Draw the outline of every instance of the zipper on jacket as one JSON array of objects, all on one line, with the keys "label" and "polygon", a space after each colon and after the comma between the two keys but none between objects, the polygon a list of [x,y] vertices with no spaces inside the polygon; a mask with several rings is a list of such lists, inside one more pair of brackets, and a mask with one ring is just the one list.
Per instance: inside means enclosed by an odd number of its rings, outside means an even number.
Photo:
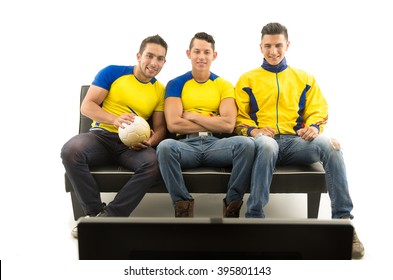
[{"label": "zipper on jacket", "polygon": [[277,93],[276,110],[276,126],[278,134],[282,134],[280,132],[280,130],[278,122],[278,107],[280,95],[280,85],[278,79],[278,74],[276,71],[276,79],[277,89]]}]

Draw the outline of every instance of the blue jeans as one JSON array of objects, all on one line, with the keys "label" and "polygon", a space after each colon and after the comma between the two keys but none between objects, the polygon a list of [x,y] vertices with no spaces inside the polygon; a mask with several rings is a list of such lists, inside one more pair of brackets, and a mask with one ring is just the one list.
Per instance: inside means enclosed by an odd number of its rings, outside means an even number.
[{"label": "blue jeans", "polygon": [[160,175],[155,151],[152,147],[138,151],[130,149],[121,142],[117,133],[113,133],[103,130],[92,130],[90,132],[79,134],[70,139],[63,147],[61,151],[61,158],[67,174],[74,189],[77,198],[86,215],[97,213],[102,207],[100,192],[96,182],[90,172],[89,166],[114,165],[120,165],[135,172],[131,179],[130,178],[117,194],[112,202],[107,205],[107,210],[110,216],[118,216],[125,217],[130,215],[140,202],[150,187],[156,183]]},{"label": "blue jeans", "polygon": [[341,150],[334,149],[329,138],[323,136],[319,136],[311,142],[304,140],[300,137],[292,135],[278,135],[273,139],[266,136],[260,136],[255,139],[256,153],[252,174],[250,196],[247,202],[247,208],[246,217],[253,218],[265,218],[263,207],[268,203],[271,183],[275,165],[306,164],[316,162],[322,162],[326,175],[325,174],[327,188],[331,203],[332,218],[350,217],[352,219],[351,213],[353,206],[351,198],[349,194],[346,172],[343,156]]},{"label": "blue jeans", "polygon": [[235,136],[219,139],[213,136],[201,136],[193,138],[179,140],[169,139],[163,140],[157,147],[157,156],[162,177],[173,202],[184,200],[191,200],[192,198],[186,187],[182,174],[182,168],[191,168],[200,166],[219,167],[228,167],[232,166],[232,171],[228,185],[228,189],[226,197],[227,205],[233,201],[242,200],[245,193],[250,185],[251,172],[253,164],[255,146],[252,139],[242,136]]}]

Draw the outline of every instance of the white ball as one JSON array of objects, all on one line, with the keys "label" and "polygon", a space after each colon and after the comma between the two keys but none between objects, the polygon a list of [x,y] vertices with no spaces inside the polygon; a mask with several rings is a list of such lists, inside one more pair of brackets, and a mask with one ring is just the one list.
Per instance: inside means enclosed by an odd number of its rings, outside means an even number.
[{"label": "white ball", "polygon": [[134,145],[150,138],[150,127],[147,121],[141,117],[135,115],[134,122],[128,125],[124,123],[123,124],[124,128],[119,127],[118,132],[120,140],[127,146],[130,147]]}]

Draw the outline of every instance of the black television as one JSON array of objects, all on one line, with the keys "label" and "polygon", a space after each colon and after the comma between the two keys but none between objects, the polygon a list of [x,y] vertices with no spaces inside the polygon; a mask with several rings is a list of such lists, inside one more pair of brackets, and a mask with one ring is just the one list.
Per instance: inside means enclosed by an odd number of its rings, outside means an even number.
[{"label": "black television", "polygon": [[191,218],[114,218],[80,218],[78,226],[78,247],[80,260],[190,260],[292,260],[346,260],[351,259],[353,232],[353,227],[350,221],[346,220],[290,219],[255,219]]}]

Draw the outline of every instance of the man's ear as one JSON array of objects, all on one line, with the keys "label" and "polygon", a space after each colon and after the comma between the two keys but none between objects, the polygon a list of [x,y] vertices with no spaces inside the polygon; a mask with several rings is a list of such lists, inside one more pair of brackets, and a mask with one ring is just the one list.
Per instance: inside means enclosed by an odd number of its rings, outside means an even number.
[{"label": "man's ear", "polygon": [[213,62],[217,57],[218,53],[215,51],[213,53]]}]

